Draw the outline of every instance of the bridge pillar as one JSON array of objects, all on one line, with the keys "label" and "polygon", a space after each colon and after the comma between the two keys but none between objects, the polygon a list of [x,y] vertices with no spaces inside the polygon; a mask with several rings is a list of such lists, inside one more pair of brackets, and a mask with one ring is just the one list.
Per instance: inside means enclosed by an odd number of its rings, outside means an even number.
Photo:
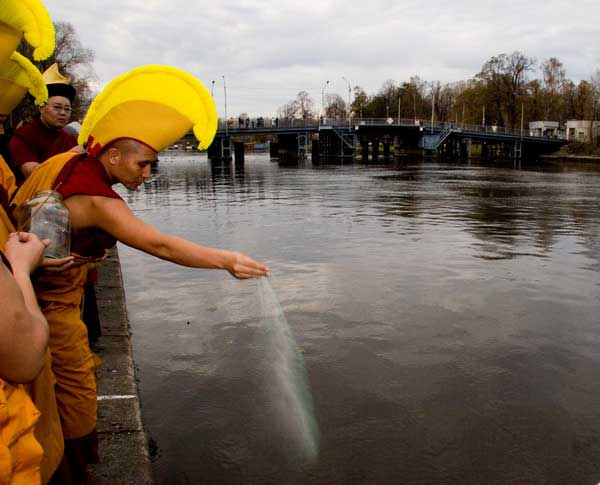
[{"label": "bridge pillar", "polygon": [[382,140],[383,148],[383,157],[384,161],[389,161],[390,159],[390,141],[387,137]]},{"label": "bridge pillar", "polygon": [[379,156],[379,146],[380,140],[375,138],[372,141],[372,161],[374,162],[378,162]]},{"label": "bridge pillar", "polygon": [[215,161],[220,160],[229,161],[232,159],[231,148],[231,138],[228,136],[216,136],[208,150],[208,156],[211,160]]},{"label": "bridge pillar", "polygon": [[245,148],[244,142],[234,142],[234,148],[235,164],[238,165],[242,165],[244,164],[244,160]]},{"label": "bridge pillar", "polygon": [[312,142],[311,150],[311,154],[312,162],[315,163],[319,163],[320,161],[321,156],[319,139],[313,139]]},{"label": "bridge pillar", "polygon": [[274,141],[271,141],[269,145],[270,153],[270,157],[273,158],[278,158],[279,148],[279,143]]},{"label": "bridge pillar", "polygon": [[401,158],[403,149],[402,148],[402,138],[399,136],[394,136],[393,140],[394,146],[394,159],[398,159]]},{"label": "bridge pillar", "polygon": [[482,142],[481,147],[481,158],[482,160],[486,160],[489,158],[488,155],[489,150],[488,149],[488,145],[486,142]]},{"label": "bridge pillar", "polygon": [[289,162],[297,161],[299,157],[299,139],[298,135],[294,133],[294,134],[278,134],[279,148],[278,152],[279,158]]},{"label": "bridge pillar", "polygon": [[368,138],[364,137],[361,140],[361,148],[362,162],[364,163],[368,163],[369,146],[369,142]]}]

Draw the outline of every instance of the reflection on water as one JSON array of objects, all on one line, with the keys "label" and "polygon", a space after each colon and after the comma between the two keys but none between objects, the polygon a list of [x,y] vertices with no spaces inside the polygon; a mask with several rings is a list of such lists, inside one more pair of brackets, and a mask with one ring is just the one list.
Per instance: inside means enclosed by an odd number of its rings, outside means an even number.
[{"label": "reflection on water", "polygon": [[271,282],[303,353],[321,435],[319,461],[291,467],[281,452],[287,445],[264,401],[266,349],[260,331],[256,282],[238,281],[221,272],[182,268],[121,246],[121,252],[146,428],[160,448],[154,466],[158,483],[312,483],[420,483],[598,483],[600,479],[600,290],[600,172],[590,167],[492,167],[414,162],[396,166],[281,166],[260,155],[249,155],[241,170],[229,164],[211,166],[204,157],[164,155],[158,167],[159,176],[125,198],[139,217],[161,229],[209,245],[240,250],[268,263],[274,272]]}]

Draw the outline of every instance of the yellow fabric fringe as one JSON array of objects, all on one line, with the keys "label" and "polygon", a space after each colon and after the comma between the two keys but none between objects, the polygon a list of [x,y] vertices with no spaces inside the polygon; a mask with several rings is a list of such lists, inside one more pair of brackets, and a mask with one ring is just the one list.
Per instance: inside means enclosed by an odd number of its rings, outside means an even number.
[{"label": "yellow fabric fringe", "polygon": [[148,65],[137,68],[114,79],[105,88],[93,101],[84,120],[79,137],[80,144],[90,142],[95,146],[104,146],[114,140],[125,137],[136,139],[148,145],[157,151],[163,150],[182,136],[192,127],[195,136],[199,142],[199,150],[209,147],[217,130],[217,112],[213,98],[201,82],[190,74],[175,67],[159,65]]},{"label": "yellow fabric fringe", "polygon": [[22,32],[27,42],[34,47],[33,56],[35,60],[43,60],[47,58],[54,52],[55,46],[55,30],[47,10],[40,0],[3,0],[0,12],[0,22]]},{"label": "yellow fabric fringe", "polygon": [[[9,59],[0,65],[0,83],[4,82],[25,88],[34,97],[36,105],[41,106],[47,101],[48,95],[47,88],[41,73],[27,58],[15,51]],[[22,99],[14,100],[6,100],[7,102],[13,102],[16,106]],[[3,94],[0,92],[0,105],[4,105]]]}]

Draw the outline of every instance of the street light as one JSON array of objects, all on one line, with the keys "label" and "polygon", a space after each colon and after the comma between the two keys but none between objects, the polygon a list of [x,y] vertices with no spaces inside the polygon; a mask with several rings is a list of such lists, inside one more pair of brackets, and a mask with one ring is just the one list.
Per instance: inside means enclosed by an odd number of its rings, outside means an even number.
[{"label": "street light", "polygon": [[227,99],[226,82],[225,77],[226,76],[222,75],[224,86],[224,95],[225,115],[225,135],[228,136],[228,123],[227,104]]},{"label": "street light", "polygon": [[349,129],[351,126],[351,85],[349,81],[344,77],[342,75],[342,79],[348,84],[348,117]]},{"label": "street light", "polygon": [[214,99],[214,92],[215,80],[212,80],[211,83],[211,95]]},{"label": "street light", "polygon": [[324,92],[330,81],[328,79],[322,89],[322,115],[323,119],[325,115],[325,105],[324,96]]},{"label": "street light", "polygon": [[522,141],[523,138],[524,120],[524,104],[522,101],[521,106],[521,131],[520,135]]},{"label": "street light", "polygon": [[401,115],[401,104],[402,92],[400,87],[399,91],[398,102],[398,125],[400,125]]},{"label": "street light", "polygon": [[434,127],[434,120],[435,100],[435,94],[434,83],[432,82],[432,105],[431,124],[431,133],[433,133]]}]

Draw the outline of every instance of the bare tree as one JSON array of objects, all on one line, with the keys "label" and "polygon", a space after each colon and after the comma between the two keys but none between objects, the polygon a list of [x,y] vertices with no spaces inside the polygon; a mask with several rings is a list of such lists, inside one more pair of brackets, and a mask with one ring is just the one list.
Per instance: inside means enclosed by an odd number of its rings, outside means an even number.
[{"label": "bare tree", "polygon": [[[56,47],[54,53],[46,60],[34,63],[42,73],[56,61],[60,72],[68,78],[77,91],[77,95],[73,103],[72,119],[81,121],[85,114],[94,96],[91,86],[92,82],[97,78],[92,65],[95,55],[92,49],[84,48],[74,27],[71,23],[59,21],[54,23],[56,35]],[[18,107],[13,113],[13,123],[32,118],[37,113],[37,109],[29,99]],[[32,47],[23,41],[18,50],[28,58],[32,60]]]},{"label": "bare tree", "polygon": [[351,109],[354,114],[359,117],[363,117],[363,113],[369,101],[369,98],[364,89],[359,86],[355,86],[353,90],[354,92],[354,97],[353,101],[351,105]]},{"label": "bare tree", "polygon": [[527,73],[532,70],[536,63],[535,59],[526,56],[519,51],[515,51],[507,57],[507,78],[510,83],[509,87],[507,107],[509,122],[511,127],[516,127],[519,110],[518,105],[524,102],[521,100],[526,96]]},{"label": "bare tree", "polygon": [[325,114],[328,118],[341,119],[347,117],[347,112],[346,103],[343,99],[339,94],[332,93],[326,95],[325,99],[326,103]]},{"label": "bare tree", "polygon": [[314,102],[308,92],[304,91],[301,91],[297,94],[295,102],[297,106],[298,110],[298,115],[303,119],[307,119],[315,117],[314,106]]},{"label": "bare tree", "polygon": [[566,78],[566,71],[561,62],[556,57],[551,57],[541,64],[542,77],[544,113],[545,120],[555,119],[560,121],[560,94]]},{"label": "bare tree", "polygon": [[309,119],[315,117],[314,106],[314,102],[308,92],[304,91],[300,91],[294,100],[290,101],[278,109],[278,116],[282,118],[294,118]]},{"label": "bare tree", "polygon": [[492,122],[502,126],[508,125],[515,127],[518,116],[518,106],[522,97],[526,95],[527,73],[534,67],[536,60],[516,51],[509,55],[503,54],[493,57],[485,63],[477,78],[484,83],[486,90],[485,104],[487,108],[488,117]]},{"label": "bare tree", "polygon": [[277,117],[284,119],[291,119],[295,118],[298,111],[298,107],[295,101],[291,101],[277,109]]}]

